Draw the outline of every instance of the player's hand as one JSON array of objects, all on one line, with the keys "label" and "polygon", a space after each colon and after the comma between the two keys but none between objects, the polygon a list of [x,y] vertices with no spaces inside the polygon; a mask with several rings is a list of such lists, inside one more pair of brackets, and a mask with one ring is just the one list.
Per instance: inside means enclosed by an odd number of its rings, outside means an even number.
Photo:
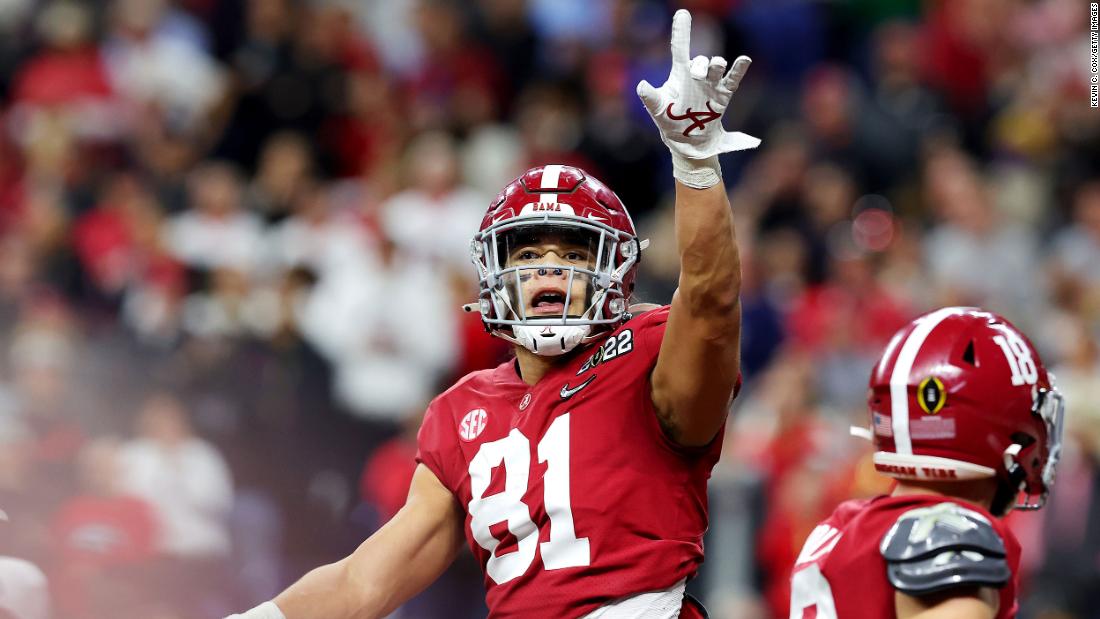
[{"label": "player's hand", "polygon": [[759,139],[740,132],[728,132],[722,127],[721,118],[751,62],[748,56],[739,56],[727,72],[727,60],[718,56],[689,58],[691,15],[687,10],[677,10],[673,18],[671,40],[672,66],[669,77],[661,87],[655,88],[645,80],[638,83],[636,91],[660,131],[662,139],[674,154],[690,160],[706,159],[727,152],[755,148],[761,143]]}]

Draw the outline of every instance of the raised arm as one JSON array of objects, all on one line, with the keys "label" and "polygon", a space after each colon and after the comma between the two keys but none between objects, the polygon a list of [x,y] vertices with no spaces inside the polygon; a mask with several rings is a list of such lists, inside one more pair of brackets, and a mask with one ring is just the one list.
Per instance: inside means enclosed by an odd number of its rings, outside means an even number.
[{"label": "raised arm", "polygon": [[462,513],[453,496],[427,467],[419,465],[414,475],[406,504],[388,523],[359,546],[355,552],[341,561],[314,569],[270,602],[235,617],[242,619],[366,619],[384,617],[435,580],[455,558],[463,542]]},{"label": "raised arm", "polygon": [[673,298],[658,359],[652,374],[652,396],[662,427],[675,442],[685,446],[697,446],[709,443],[722,427],[740,368],[739,353],[741,320],[739,296],[740,284],[740,265],[726,193],[721,185],[699,190],[677,183],[676,216],[676,235],[681,258],[679,286]]},{"label": "raised arm", "polygon": [[672,69],[668,80],[658,89],[643,80],[637,90],[672,154],[676,183],[675,226],[681,269],[657,363],[652,374],[652,398],[664,431],[678,444],[697,447],[711,441],[722,426],[739,373],[740,318],[740,265],[729,202],[721,178],[718,154],[757,147],[761,141],[742,133],[724,131],[720,119],[752,60],[741,55],[728,72],[725,58],[697,56],[689,61],[691,16],[682,9],[674,15],[672,31]]}]

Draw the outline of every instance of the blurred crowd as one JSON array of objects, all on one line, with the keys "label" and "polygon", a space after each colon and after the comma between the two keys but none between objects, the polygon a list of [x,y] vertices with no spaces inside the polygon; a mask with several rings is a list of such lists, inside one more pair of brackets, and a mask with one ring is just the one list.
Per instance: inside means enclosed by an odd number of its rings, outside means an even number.
[{"label": "blurred crowd", "polygon": [[[1002,313],[1031,335],[1069,400],[1067,442],[1055,495],[1046,510],[1009,518],[1025,544],[1022,618],[1096,618],[1100,604],[1100,115],[1087,105],[1088,4],[1077,0],[681,0],[2,0],[0,9],[0,561],[22,560],[22,580],[0,597],[3,619],[183,619],[217,617],[267,599],[311,566],[341,557],[401,507],[414,464],[415,434],[425,403],[461,374],[501,362],[509,350],[459,307],[477,295],[466,250],[490,198],[526,167],[547,163],[577,164],[617,190],[651,247],[641,261],[638,301],[667,303],[677,281],[669,156],[633,90],[640,78],[661,84],[667,72],[669,16],[680,5],[694,11],[693,53],[755,59],[727,115],[726,126],[764,138],[761,148],[723,161],[743,256],[744,388],[712,486],[712,522],[704,571],[692,586],[719,619],[787,617],[787,573],[807,533],[841,499],[884,492],[890,486],[869,467],[869,446],[847,435],[848,424],[867,425],[864,403],[868,371],[892,331],[926,309],[947,304],[975,304]],[[400,612],[401,617],[483,617],[479,570],[464,556],[439,583]]]}]

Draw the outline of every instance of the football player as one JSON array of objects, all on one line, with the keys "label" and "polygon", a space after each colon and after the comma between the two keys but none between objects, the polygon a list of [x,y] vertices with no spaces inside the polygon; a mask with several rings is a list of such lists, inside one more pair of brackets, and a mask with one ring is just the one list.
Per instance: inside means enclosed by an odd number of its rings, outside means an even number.
[{"label": "football player", "polygon": [[791,619],[880,619],[884,618],[957,619],[1011,618],[1017,613],[1016,576],[1021,547],[999,518],[1012,509],[1039,509],[1052,486],[1060,449],[1064,402],[1030,341],[1001,316],[973,308],[945,308],[922,316],[897,332],[871,373],[869,398],[871,429],[856,428],[874,439],[874,468],[898,480],[891,495],[845,502],[810,534],[792,571]]},{"label": "football player", "polygon": [[465,540],[484,569],[487,604],[493,617],[699,617],[694,605],[681,616],[685,586],[702,560],[702,537],[707,525],[706,482],[719,454],[728,405],[739,381],[740,274],[729,203],[722,183],[718,154],[756,147],[760,140],[724,130],[720,119],[751,60],[740,56],[730,68],[722,57],[689,57],[690,14],[679,10],[672,23],[672,72],[660,89],[640,82],[637,92],[672,153],[676,189],[675,224],[682,273],[671,305],[631,316],[628,305],[643,244],[618,196],[578,168],[552,164],[530,170],[514,181],[492,202],[471,247],[480,282],[479,311],[488,330],[515,345],[516,358],[494,369],[469,374],[430,404],[418,438],[418,463],[405,507],[345,560],[313,570],[277,598],[241,615],[248,619],[321,619],[383,617],[428,585],[451,563]]}]

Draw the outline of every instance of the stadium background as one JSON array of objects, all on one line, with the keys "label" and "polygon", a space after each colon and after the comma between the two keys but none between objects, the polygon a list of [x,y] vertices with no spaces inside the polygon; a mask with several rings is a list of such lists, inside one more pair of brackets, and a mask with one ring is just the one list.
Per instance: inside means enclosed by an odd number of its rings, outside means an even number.
[{"label": "stadium background", "polygon": [[[638,0],[61,0],[2,0],[0,7],[0,509],[0,553],[33,559],[49,574],[56,618],[181,619],[217,617],[267,599],[310,567],[346,554],[400,506],[411,473],[415,432],[424,403],[465,371],[494,364],[508,352],[458,307],[475,296],[466,246],[489,199],[523,168],[548,162],[578,164],[616,189],[652,246],[642,261],[638,300],[668,302],[676,280],[669,157],[633,91],[637,80],[664,81],[671,11],[681,5],[694,11],[693,53],[753,56],[754,62],[727,115],[727,126],[764,138],[761,149],[723,159],[744,261],[744,367],[747,380],[713,484],[706,568],[692,586],[718,618],[786,617],[786,574],[807,532],[839,499],[881,492],[887,483],[868,469],[868,447],[846,433],[849,423],[867,424],[863,402],[868,369],[890,332],[921,312],[943,304],[977,304],[1001,312],[1031,334],[1067,393],[1070,421],[1057,491],[1046,511],[1010,517],[1025,545],[1024,618],[1100,617],[1100,113],[1087,107],[1087,3],[1077,0],[840,1],[688,0],[676,5]],[[400,617],[483,617],[478,570],[466,556],[440,582],[402,611]]]}]

